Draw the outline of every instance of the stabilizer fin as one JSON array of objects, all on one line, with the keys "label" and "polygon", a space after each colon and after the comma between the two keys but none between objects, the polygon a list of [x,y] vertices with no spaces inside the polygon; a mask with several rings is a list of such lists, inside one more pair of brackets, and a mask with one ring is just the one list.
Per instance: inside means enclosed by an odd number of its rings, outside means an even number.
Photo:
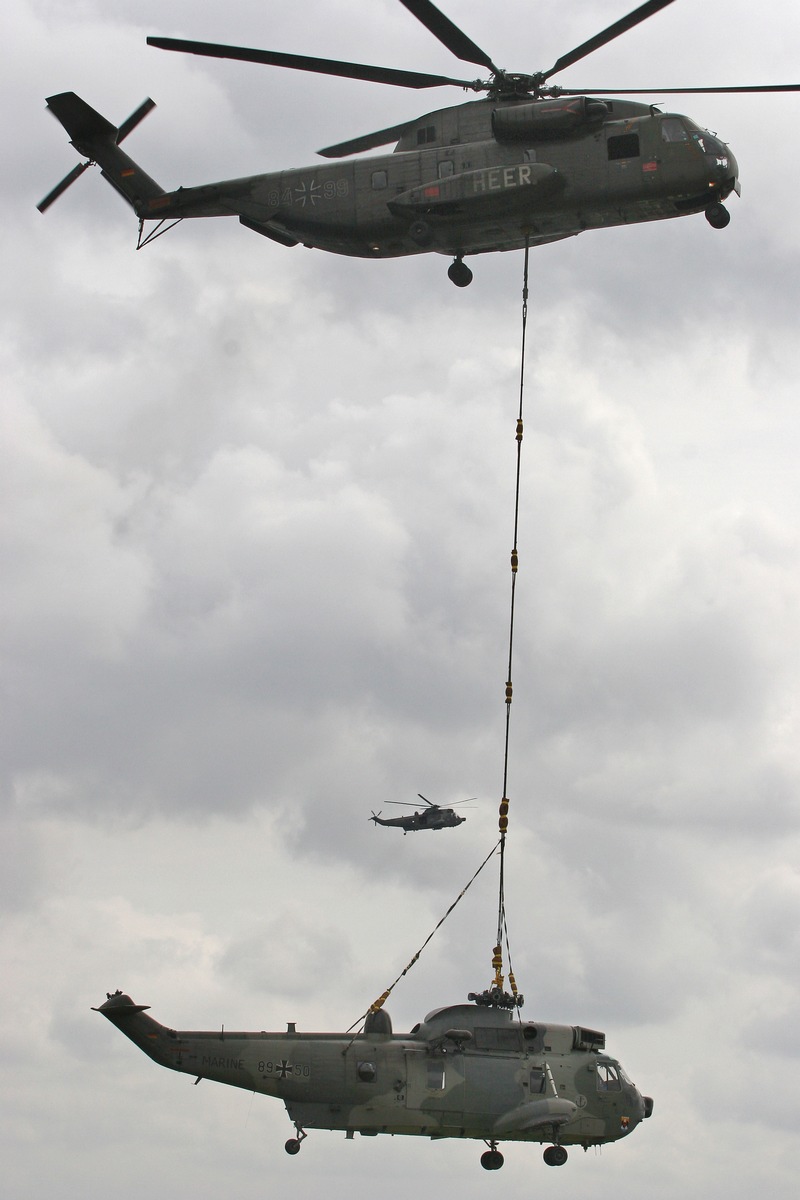
[{"label": "stabilizer fin", "polygon": [[49,97],[46,101],[48,108],[59,121],[69,134],[74,145],[101,138],[110,139],[116,143],[117,128],[76,94],[71,91]]},{"label": "stabilizer fin", "polygon": [[72,145],[89,160],[72,171],[37,205],[43,213],[88,166],[95,162],[100,165],[103,175],[131,206],[138,215],[143,216],[145,205],[164,194],[164,190],[119,148],[119,144],[156,105],[149,98],[117,128],[73,91],[47,97],[47,106],[69,134]]}]

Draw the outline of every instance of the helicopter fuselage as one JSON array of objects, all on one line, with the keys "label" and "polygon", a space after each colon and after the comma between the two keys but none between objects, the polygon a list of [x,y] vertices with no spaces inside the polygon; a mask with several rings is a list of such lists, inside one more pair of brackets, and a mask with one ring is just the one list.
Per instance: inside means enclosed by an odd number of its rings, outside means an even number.
[{"label": "helicopter fuselage", "polygon": [[505,103],[480,100],[426,114],[406,132],[393,153],[180,190],[151,201],[149,215],[237,215],[245,225],[276,240],[358,257],[383,258],[431,251],[460,256],[552,242],[591,229],[669,218],[706,210],[738,188],[737,163],[728,149],[686,117],[661,113],[639,102],[574,98]]},{"label": "helicopter fuselage", "polygon": [[385,1011],[375,1015],[371,1031],[356,1036],[345,1033],[299,1033],[292,1023],[286,1033],[174,1031],[155,1021],[119,991],[97,1009],[153,1060],[173,1070],[281,1099],[301,1136],[310,1128],[374,1135],[382,1133],[443,1138],[481,1138],[494,1146],[499,1141],[534,1141],[587,1147],[625,1138],[652,1110],[652,1101],[642,1096],[615,1059],[605,1053],[605,1035],[576,1026],[521,1022],[515,1013],[466,1003],[435,1010],[408,1034],[394,1034]]},{"label": "helicopter fuselage", "polygon": [[443,809],[437,805],[430,808],[417,811],[411,815],[392,818],[381,818],[380,814],[373,813],[370,819],[377,825],[400,828],[406,833],[424,830],[436,830],[455,827],[466,821],[466,817],[456,813],[452,808]]},{"label": "helicopter fuselage", "polygon": [[434,111],[407,125],[393,153],[343,160],[165,192],[118,147],[114,127],[71,92],[47,101],[69,132],[76,148],[101,165],[104,174],[144,221],[236,215],[246,227],[286,246],[301,244],[338,254],[369,258],[386,258],[432,251],[459,257],[553,242],[589,230],[670,218],[716,208],[738,185],[737,162],[727,147],[688,118],[633,101],[582,96],[553,99],[482,99]]}]

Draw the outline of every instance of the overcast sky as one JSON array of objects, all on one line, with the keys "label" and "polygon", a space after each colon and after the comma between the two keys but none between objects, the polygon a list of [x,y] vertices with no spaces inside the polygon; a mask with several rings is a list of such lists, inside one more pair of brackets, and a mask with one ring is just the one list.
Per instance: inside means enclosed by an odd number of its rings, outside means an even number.
[{"label": "overcast sky", "polygon": [[[471,288],[454,289],[441,256],[371,263],[274,245],[229,220],[188,222],[137,254],[135,218],[94,169],[42,217],[34,205],[77,161],[44,97],[70,89],[118,123],[149,94],[159,105],[125,147],[165,188],[313,163],[316,149],[461,98],[166,54],[145,46],[147,34],[190,37],[458,75],[465,69],[395,0],[243,0],[202,6],[183,0],[8,0],[1,17],[4,51],[2,522],[2,977],[0,1020],[3,1192],[10,1200],[262,1197],[407,1197],[411,1188],[472,1200],[499,1186],[521,1196],[741,1200],[794,1195],[798,1145],[800,513],[798,97],[693,96],[670,101],[732,144],[743,181],[724,232],[699,217],[589,234],[533,251],[509,785],[508,921],[525,1016],[597,1027],[656,1110],[631,1139],[547,1170],[536,1145],[510,1144],[500,1176],[479,1168],[480,1145],[312,1133],[297,1160],[283,1154],[291,1124],[277,1102],[159,1070],[90,1009],[119,986],[176,1028],[345,1029],[392,982],[495,842],[502,772],[522,253],[478,257]],[[798,82],[799,11],[794,0],[682,0],[558,79],[579,88]],[[445,11],[504,68],[539,70],[625,13],[633,0],[448,0]],[[490,864],[388,1003],[396,1031],[490,983],[498,871]],[[459,829],[410,837],[371,825],[368,814],[421,792],[440,803],[479,797]]]}]

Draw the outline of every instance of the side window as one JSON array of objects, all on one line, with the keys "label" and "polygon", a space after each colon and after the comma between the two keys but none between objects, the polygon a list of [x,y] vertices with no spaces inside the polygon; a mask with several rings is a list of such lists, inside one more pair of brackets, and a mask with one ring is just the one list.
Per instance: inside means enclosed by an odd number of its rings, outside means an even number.
[{"label": "side window", "polygon": [[427,1074],[426,1085],[429,1090],[440,1091],[444,1089],[445,1083],[445,1072],[444,1063],[440,1061],[429,1061],[427,1064]]},{"label": "side window", "polygon": [[529,1092],[531,1095],[542,1094],[545,1092],[546,1077],[544,1067],[535,1067],[531,1069],[529,1083]]},{"label": "side window", "polygon": [[438,176],[441,180],[454,174],[454,163],[452,159],[446,159],[438,163]]},{"label": "side window", "polygon": [[436,141],[436,126],[428,126],[417,130],[417,144],[420,145],[431,143]]},{"label": "side window", "polygon": [[371,180],[371,185],[373,190],[381,190],[386,188],[388,184],[388,175],[386,170],[379,170],[372,173]]},{"label": "side window", "polygon": [[624,134],[609,137],[607,143],[609,160],[615,160],[639,157],[640,153],[638,134]]},{"label": "side window", "polygon": [[533,149],[524,148],[523,151],[523,158],[525,162],[537,162],[536,151]]},{"label": "side window", "polygon": [[597,1083],[598,1091],[621,1091],[621,1086],[618,1070],[612,1065],[608,1063],[597,1063]]}]

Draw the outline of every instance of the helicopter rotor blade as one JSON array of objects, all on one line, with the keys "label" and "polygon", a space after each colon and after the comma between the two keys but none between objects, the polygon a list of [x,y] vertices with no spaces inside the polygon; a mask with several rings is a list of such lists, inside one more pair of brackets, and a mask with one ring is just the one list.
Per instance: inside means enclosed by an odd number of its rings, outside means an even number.
[{"label": "helicopter rotor blade", "polygon": [[76,165],[36,206],[39,212],[43,213],[66,191],[68,187],[78,179],[88,167],[92,165],[91,160]]},{"label": "helicopter rotor blade", "polygon": [[[670,5],[675,0],[647,0],[629,13],[558,59],[550,69],[530,76],[508,76],[495,65],[490,57],[429,0],[401,0],[402,4],[448,49],[459,59],[485,67],[493,73],[493,81],[466,80],[453,77],[359,63],[191,40],[152,36],[146,39],[149,46],[182,53],[268,65],[419,90],[443,86],[455,86],[476,92],[500,93],[507,80],[536,96],[698,94],[792,92],[800,90],[800,84],[748,85],[729,87],[583,89],[542,86],[548,79],[576,63]],[[400,138],[417,123],[410,121],[323,148],[318,153],[325,158],[340,158],[378,147]],[[119,129],[117,141],[121,141],[155,105],[147,100]],[[54,188],[54,193],[44,199],[49,203],[60,193]]]},{"label": "helicopter rotor blade", "polygon": [[147,37],[147,44],[162,49],[208,57],[227,59],[288,68],[409,88],[420,89],[451,85],[475,90],[475,81],[466,81],[444,76],[335,60],[212,43],[161,37]]},{"label": "helicopter rotor blade", "polygon": [[418,123],[415,119],[370,134],[364,135],[321,149],[317,152],[320,156],[328,158],[340,158],[385,145],[391,142],[399,140],[408,130],[414,128]]},{"label": "helicopter rotor blade", "polygon": [[[385,803],[399,806],[412,807],[416,808],[417,807],[414,803],[410,802],[387,801]],[[441,806],[431,804],[430,807],[435,809]]]},{"label": "helicopter rotor blade", "polygon": [[446,48],[463,61],[470,62],[487,68],[494,74],[500,74],[499,70],[494,64],[488,54],[479,47],[466,35],[429,0],[399,0]]},{"label": "helicopter rotor blade", "polygon": [[133,130],[156,106],[155,102],[151,98],[147,98],[118,128],[116,139],[117,144],[123,141]]},{"label": "helicopter rotor blade", "polygon": [[574,64],[629,30],[675,1],[673,0],[646,0],[646,2],[593,37],[559,58],[549,70],[540,74],[539,78],[544,80]]},{"label": "helicopter rotor blade", "polygon": [[765,93],[800,91],[800,84],[772,84],[768,85],[753,85],[671,88],[645,88],[629,89],[621,88],[611,89],[607,88],[597,89],[570,89],[555,87],[551,90],[560,95],[609,95],[708,94]]}]

